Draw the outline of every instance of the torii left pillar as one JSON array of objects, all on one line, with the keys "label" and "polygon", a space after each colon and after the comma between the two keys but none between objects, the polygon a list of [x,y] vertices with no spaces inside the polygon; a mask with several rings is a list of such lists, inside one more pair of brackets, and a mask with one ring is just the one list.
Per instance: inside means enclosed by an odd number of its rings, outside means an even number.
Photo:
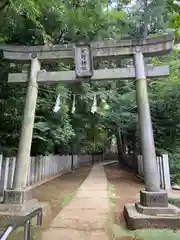
[{"label": "torii left pillar", "polygon": [[[32,211],[33,207],[38,207],[32,200],[31,189],[26,188],[27,176],[30,163],[30,156],[32,140],[35,115],[36,105],[38,93],[37,77],[40,70],[40,63],[36,56],[31,58],[31,65],[27,90],[25,102],[24,112],[21,131],[19,144],[17,158],[13,188],[14,189],[9,189],[5,190],[4,197],[4,204],[7,208],[7,204],[11,204],[11,209],[15,203],[16,208],[12,211],[16,212],[17,208],[19,212],[20,211],[25,210],[26,214]],[[29,204],[31,199],[32,204]],[[28,208],[25,206],[28,205]],[[1,211],[1,206],[0,209]]]},{"label": "torii left pillar", "polygon": [[38,93],[37,75],[40,70],[40,63],[37,58],[35,58],[31,60],[31,67],[30,74],[27,91],[25,103],[24,113],[21,132],[19,145],[17,159],[16,167],[15,172],[15,176],[13,185],[13,189],[17,190],[21,190],[20,191],[26,187],[27,177],[30,160],[31,145],[32,143],[33,130],[35,115],[36,105]]}]

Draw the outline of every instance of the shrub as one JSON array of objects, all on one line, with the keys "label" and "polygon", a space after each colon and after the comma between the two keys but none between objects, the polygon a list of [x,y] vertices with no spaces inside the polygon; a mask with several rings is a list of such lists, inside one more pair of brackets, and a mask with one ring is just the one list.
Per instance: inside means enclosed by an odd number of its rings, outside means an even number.
[{"label": "shrub", "polygon": [[171,175],[171,179],[173,183],[180,185],[180,148],[175,149],[172,153],[169,154],[170,171]]}]

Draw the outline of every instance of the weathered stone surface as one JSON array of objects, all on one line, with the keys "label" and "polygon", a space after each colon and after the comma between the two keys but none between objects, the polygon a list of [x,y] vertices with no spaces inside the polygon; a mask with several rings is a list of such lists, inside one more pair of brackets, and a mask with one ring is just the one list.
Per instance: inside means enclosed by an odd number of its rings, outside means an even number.
[{"label": "weathered stone surface", "polygon": [[168,197],[167,192],[163,191],[159,192],[154,192],[140,191],[140,201],[141,205],[149,207],[168,207]]},{"label": "weathered stone surface", "polygon": [[22,190],[5,190],[4,193],[4,202],[2,203],[7,204],[22,204],[32,199],[32,191],[29,189],[26,189]]},{"label": "weathered stone surface", "polygon": [[93,240],[100,240],[100,239],[104,240],[108,240],[109,239],[107,235],[108,235],[107,232],[103,231],[94,231],[94,233],[93,231],[90,239]]},{"label": "weathered stone surface", "polygon": [[102,199],[100,200],[102,201],[97,201],[97,198],[95,197],[91,198],[86,198],[84,199],[84,203],[82,207],[82,198],[75,198],[68,204],[66,208],[69,209],[76,209],[91,210],[102,209],[102,211],[104,211],[108,210],[109,205],[107,200],[106,198]]},{"label": "weathered stone surface", "polygon": [[51,228],[42,234],[42,239],[45,240],[50,240],[48,239],[57,240],[75,240],[90,240],[91,236],[91,233],[87,231],[80,231],[78,230],[65,228],[65,229],[62,228],[61,230],[57,228]]},{"label": "weathered stone surface", "polygon": [[18,212],[22,212],[26,211],[26,209],[32,208],[32,207],[37,205],[38,203],[39,202],[35,199],[31,199],[31,200],[25,202],[25,203],[18,204],[14,204],[8,203],[10,204],[0,204],[0,212],[14,212],[12,213]]},{"label": "weathered stone surface", "polygon": [[[101,58],[121,56],[124,57],[128,57],[133,55],[135,51],[136,46],[141,46],[144,54],[148,56],[152,56],[161,54],[165,54],[171,50],[173,45],[173,37],[170,33],[169,35],[165,35],[160,37],[146,39],[134,40],[124,40],[117,42],[112,40],[95,42],[91,43],[92,49],[92,55],[97,58],[97,57]],[[20,46],[0,45],[0,50],[3,50],[4,58],[12,60],[16,60],[25,61],[30,60],[32,53],[37,54],[37,58],[45,60],[50,60],[54,59],[56,61],[59,59],[70,59],[74,58],[73,44],[63,44],[65,45],[43,46]]]},{"label": "weathered stone surface", "polygon": [[[94,73],[91,79],[93,81],[105,80],[103,81],[113,80],[130,79],[135,78],[135,72],[134,67],[130,68],[126,68],[108,69],[104,69],[94,70]],[[54,83],[52,82],[63,81],[73,81],[77,80],[76,77],[75,71],[71,71],[53,72],[47,72],[41,71],[38,76],[37,82],[41,83],[46,82]],[[157,66],[159,67],[146,66],[146,69],[147,77],[151,77],[151,78],[155,77],[168,76],[169,74],[169,66]],[[27,82],[28,80],[28,73],[11,73],[8,78],[8,82]],[[85,81],[85,79],[82,80]]]},{"label": "weathered stone surface", "polygon": [[54,240],[60,240],[58,239],[65,240],[101,240],[108,240],[108,237],[106,232],[104,231],[92,231],[94,232],[88,231],[80,231],[73,229],[70,228],[66,229],[61,229],[61,233],[59,235],[59,229],[51,228],[45,232],[42,236],[42,239],[45,240],[53,239]]},{"label": "weathered stone surface", "polygon": [[79,218],[59,218],[54,219],[54,220],[51,226],[57,228],[71,228],[79,230],[91,231],[96,230],[102,230],[106,228],[107,226],[105,222],[103,217],[96,218],[92,218],[90,215],[89,217]]},{"label": "weathered stone surface", "polygon": [[157,228],[161,229],[165,228],[172,229],[180,229],[180,214],[160,214],[156,216],[142,214],[138,212],[137,212],[136,208],[134,204],[126,204],[124,208],[124,214],[127,224],[128,228],[132,230],[147,228]]},{"label": "weathered stone surface", "polygon": [[169,204],[168,207],[148,207],[144,206],[137,202],[135,204],[136,210],[140,213],[148,215],[166,214],[175,214],[180,213],[180,210],[172,205]]},{"label": "weathered stone surface", "polygon": [[[87,209],[81,210],[83,209],[70,209],[66,208],[62,210],[60,216],[62,218],[80,219],[98,219],[102,218],[107,219],[107,211],[106,213],[103,208],[102,210],[100,209],[95,209],[91,210]],[[83,208],[83,205],[82,206]]]},{"label": "weathered stone surface", "polygon": [[[35,200],[33,200],[21,205],[20,204],[16,205],[8,204],[0,204],[0,227],[7,227],[7,225],[11,225],[14,220],[23,218],[27,215],[29,214],[36,209],[41,207],[43,210],[43,218],[45,218],[48,214],[49,216],[51,215],[51,211],[48,203],[40,203]],[[36,219],[35,222],[36,224]]]},{"label": "weathered stone surface", "polygon": [[[96,196],[97,199],[101,199],[105,198],[108,199],[108,195],[107,190],[101,190],[101,191],[100,193],[98,189],[92,189],[91,191],[91,195],[92,193],[95,197]],[[76,197],[79,198],[88,198],[90,196],[89,193],[88,189],[85,190],[85,189],[81,191],[79,191],[77,192]]]}]

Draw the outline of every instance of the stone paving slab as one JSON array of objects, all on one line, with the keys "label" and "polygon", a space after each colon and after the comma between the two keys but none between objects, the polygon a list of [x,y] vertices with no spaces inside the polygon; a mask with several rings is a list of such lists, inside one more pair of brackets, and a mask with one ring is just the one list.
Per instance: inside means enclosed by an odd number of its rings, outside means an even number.
[{"label": "stone paving slab", "polygon": [[[57,216],[63,218],[80,219],[85,219],[94,218],[92,219],[97,218],[95,219],[105,218],[107,214],[104,210],[105,209],[100,210],[102,209],[91,209],[93,210],[85,209],[71,209],[65,208],[63,212],[63,210],[60,212],[62,213]],[[83,208],[83,205],[82,206]]]},{"label": "stone paving slab", "polygon": [[[103,188],[101,191],[97,190],[93,190],[91,191],[91,195],[97,198],[97,199],[101,199],[103,198],[108,199],[108,195],[107,190],[103,190]],[[89,198],[90,196],[90,191],[89,193],[88,189],[84,189],[83,191],[78,191],[76,195],[77,198]]]},{"label": "stone paving slab", "polygon": [[82,231],[71,229],[72,230],[66,229],[50,228],[43,236],[43,240],[51,240],[49,239],[56,240],[86,240],[90,240],[91,236],[91,233],[86,231]]},{"label": "stone paving slab", "polygon": [[108,210],[109,205],[106,199],[106,198],[100,200],[100,201],[95,197],[93,198],[85,198],[84,201],[83,206],[81,205],[82,203],[82,198],[76,198],[74,199],[68,204],[67,209],[83,209],[83,210],[85,209],[90,210],[94,209],[94,210],[98,209],[102,209],[103,211]]},{"label": "stone paving slab", "polygon": [[82,231],[71,229],[72,230],[62,228],[60,232],[59,229],[52,228],[51,227],[43,238],[43,240],[50,240],[48,239],[57,240],[62,240],[60,239],[67,240],[102,240],[108,240],[107,233],[104,231]]},{"label": "stone paving slab", "polygon": [[87,186],[88,184],[88,189],[99,189],[101,186],[101,189],[105,189],[106,191],[107,187],[107,183],[98,183],[86,182],[86,186],[84,185],[79,188],[81,190],[85,189]]},{"label": "stone paving slab", "polygon": [[108,240],[108,235],[106,231],[107,227],[109,202],[108,197],[108,184],[104,170],[102,162],[98,164],[94,165],[89,175],[79,188],[76,194],[68,205],[61,210],[61,211],[52,222],[50,228],[44,232],[42,236],[42,240],[47,240],[51,239],[56,240],[56,239],[67,240],[73,239],[74,240],[100,240],[98,239]]},{"label": "stone paving slab", "polygon": [[55,220],[51,226],[51,227],[56,228],[65,228],[69,229],[84,230],[88,231],[101,230],[106,228],[106,223],[104,223],[103,218],[101,218],[95,219],[97,218],[91,219],[87,219],[81,218],[77,219],[63,218],[59,218]]}]

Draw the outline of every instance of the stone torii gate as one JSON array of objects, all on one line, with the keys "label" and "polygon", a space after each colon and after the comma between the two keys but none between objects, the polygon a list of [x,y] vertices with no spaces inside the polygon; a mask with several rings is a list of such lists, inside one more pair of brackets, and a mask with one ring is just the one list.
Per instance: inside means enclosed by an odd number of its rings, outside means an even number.
[{"label": "stone torii gate", "polygon": [[[88,44],[82,44],[74,45],[74,44],[50,46],[18,46],[0,45],[1,50],[5,59],[17,62],[30,63],[31,66],[30,73],[10,73],[8,79],[8,83],[27,82],[27,90],[22,127],[19,144],[13,189],[6,190],[4,196],[4,204],[0,204],[0,211],[6,208],[9,212],[11,206],[11,216],[13,206],[14,215],[21,215],[29,213],[36,206],[31,203],[31,190],[25,188],[27,179],[32,139],[36,105],[38,90],[38,83],[53,83],[59,81],[71,82],[78,81],[87,81],[136,79],[136,91],[141,141],[142,152],[144,164],[145,186],[145,191],[140,191],[140,202],[135,205],[125,205],[125,216],[131,228],[147,227],[147,224],[144,226],[140,220],[144,216],[143,220],[153,219],[153,215],[157,210],[164,214],[175,212],[168,205],[168,197],[166,192],[160,190],[159,176],[156,164],[156,157],[153,134],[149,104],[148,100],[147,83],[146,78],[166,76],[169,75],[169,66],[161,66],[157,67],[145,65],[144,61],[144,57],[156,56],[169,53],[173,45],[173,39],[172,35],[165,35],[158,38],[135,40],[126,40],[118,42],[113,41],[95,42]],[[111,58],[134,58],[134,67],[128,68],[105,69],[95,70],[92,63],[96,59],[108,59]],[[53,62],[75,59],[75,71],[49,72],[41,71],[41,62]]]}]

